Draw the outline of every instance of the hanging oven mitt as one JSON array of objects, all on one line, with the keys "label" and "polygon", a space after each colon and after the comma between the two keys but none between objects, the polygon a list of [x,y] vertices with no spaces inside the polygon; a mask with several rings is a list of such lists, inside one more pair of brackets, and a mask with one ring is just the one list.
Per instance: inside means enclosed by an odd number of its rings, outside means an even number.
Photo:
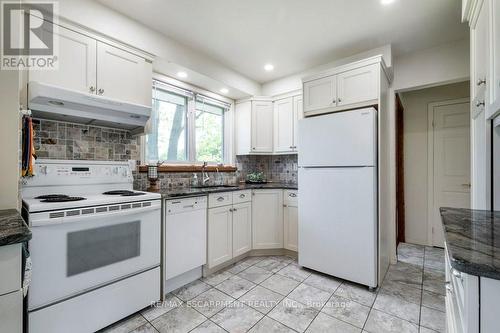
[{"label": "hanging oven mitt", "polygon": [[35,156],[34,140],[34,136],[33,123],[32,118],[28,116],[23,116],[22,135],[22,164],[21,177],[30,177],[34,175],[34,162],[36,155]]}]

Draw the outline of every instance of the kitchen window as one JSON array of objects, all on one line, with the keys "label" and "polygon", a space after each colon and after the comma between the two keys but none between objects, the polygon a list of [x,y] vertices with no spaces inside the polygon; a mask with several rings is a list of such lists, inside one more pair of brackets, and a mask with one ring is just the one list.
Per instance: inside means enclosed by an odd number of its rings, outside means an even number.
[{"label": "kitchen window", "polygon": [[150,132],[145,137],[145,162],[157,161],[169,163],[200,163],[207,162],[213,164],[225,163],[225,146],[225,114],[230,108],[230,104],[187,90],[156,81],[153,86],[153,107],[150,125]]}]

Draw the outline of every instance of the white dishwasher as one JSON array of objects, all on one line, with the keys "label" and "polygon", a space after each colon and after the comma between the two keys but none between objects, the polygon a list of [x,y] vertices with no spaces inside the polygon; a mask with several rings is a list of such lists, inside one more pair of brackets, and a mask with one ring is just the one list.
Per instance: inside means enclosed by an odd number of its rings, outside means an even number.
[{"label": "white dishwasher", "polygon": [[[165,265],[166,287],[167,290],[181,286],[201,276],[201,266],[206,263],[207,219],[207,199],[205,195],[201,197],[197,197],[167,200],[165,207]],[[193,272],[193,270],[199,271],[199,273]]]}]

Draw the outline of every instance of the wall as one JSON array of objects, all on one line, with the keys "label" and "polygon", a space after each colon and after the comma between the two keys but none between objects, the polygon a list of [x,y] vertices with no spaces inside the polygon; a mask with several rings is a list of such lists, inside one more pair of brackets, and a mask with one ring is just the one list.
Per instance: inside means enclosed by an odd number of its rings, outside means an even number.
[{"label": "wall", "polygon": [[271,96],[296,90],[302,89],[302,77],[323,71],[329,69],[373,56],[382,54],[385,62],[388,67],[392,67],[392,52],[390,44],[345,58],[334,60],[330,62],[293,75],[269,82],[262,85],[262,95],[267,96]]},{"label": "wall", "polygon": [[0,209],[14,208],[18,208],[18,182],[20,173],[19,164],[20,150],[19,139],[20,124],[19,107],[19,75],[18,71],[8,70],[0,70],[0,112],[1,116],[0,127],[0,140],[1,144],[0,148],[2,161],[0,164]]},{"label": "wall", "polygon": [[404,179],[405,187],[404,191],[405,197],[405,233],[406,241],[412,243],[426,245],[431,245],[427,243],[427,190],[427,170],[428,152],[427,145],[428,123],[428,104],[434,102],[469,97],[469,81],[407,92],[402,94],[402,99],[404,106]]},{"label": "wall", "polygon": [[34,138],[37,157],[50,159],[105,160],[123,161],[140,159],[140,139],[131,135],[128,131],[124,130],[54,121],[35,119],[34,124],[34,128],[35,134]]}]

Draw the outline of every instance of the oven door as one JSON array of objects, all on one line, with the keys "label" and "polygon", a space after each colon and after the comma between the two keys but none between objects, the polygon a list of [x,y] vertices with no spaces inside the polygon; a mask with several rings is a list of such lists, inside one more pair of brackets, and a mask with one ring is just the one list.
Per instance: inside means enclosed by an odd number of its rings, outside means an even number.
[{"label": "oven door", "polygon": [[67,211],[64,218],[54,220],[44,219],[46,213],[33,214],[30,218],[32,225],[32,239],[29,244],[32,260],[32,280],[29,293],[29,311],[69,298],[160,265],[161,203],[159,199],[147,207],[133,208],[79,216],[69,216]]}]

